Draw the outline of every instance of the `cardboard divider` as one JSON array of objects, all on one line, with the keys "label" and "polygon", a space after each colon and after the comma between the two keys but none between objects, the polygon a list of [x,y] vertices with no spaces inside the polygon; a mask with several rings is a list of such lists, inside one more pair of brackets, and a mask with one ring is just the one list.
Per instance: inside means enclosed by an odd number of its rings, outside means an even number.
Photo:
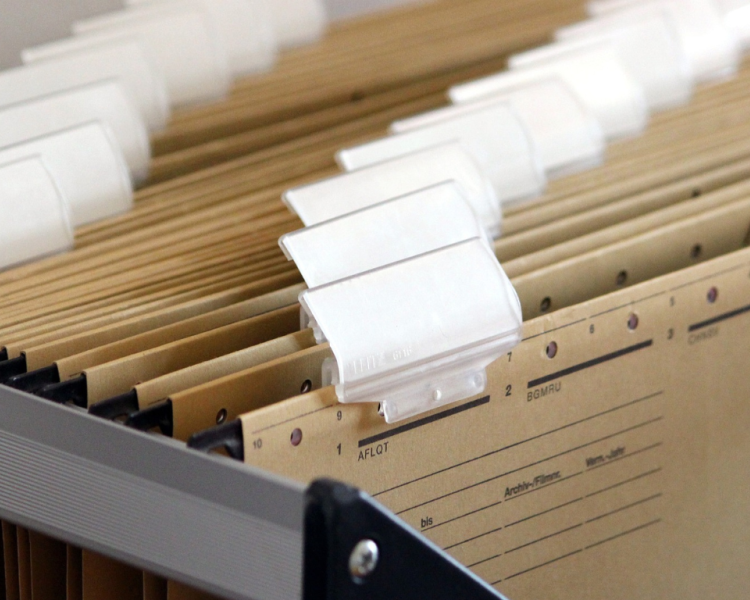
[{"label": "cardboard divider", "polygon": [[15,526],[3,520],[2,525],[3,547],[3,556],[5,592],[5,598],[8,600],[20,600],[20,588],[18,564],[17,537],[17,530]]},{"label": "cardboard divider", "polygon": [[31,597],[35,600],[59,600],[66,597],[67,593],[68,558],[67,546],[63,543],[33,531],[29,531],[29,535],[31,586]]},{"label": "cardboard divider", "polygon": [[[238,82],[227,102],[176,112],[170,127],[153,138],[152,179],[139,190],[131,212],[77,229],[75,251],[0,273],[0,345],[12,359],[25,355],[29,371],[56,364],[63,382],[84,372],[90,405],[134,389],[140,410],[168,399],[177,440],[238,417],[242,421],[247,462],[305,482],[324,474],[360,485],[509,597],[578,599],[582,594],[615,600],[645,596],[690,599],[747,589],[746,550],[750,521],[735,475],[748,468],[746,359],[747,312],[750,230],[750,63],[733,80],[697,89],[690,105],[653,115],[646,135],[610,145],[603,167],[552,182],[543,197],[505,209],[503,236],[494,246],[522,301],[526,323],[522,345],[490,367],[487,394],[390,428],[372,406],[339,405],[332,389],[322,387],[321,365],[333,352],[299,327],[298,295],[306,286],[276,244],[280,236],[303,226],[279,200],[284,190],[340,173],[333,156],[338,149],[386,135],[391,121],[446,105],[449,86],[500,71],[511,54],[549,42],[555,29],[586,17],[583,0],[468,0],[436,2],[336,25],[320,45],[288,51],[274,72]],[[0,597],[12,600],[196,600],[212,596],[3,521]]]},{"label": "cardboard divider", "polygon": [[84,550],[82,554],[82,578],[83,600],[143,600],[143,576],[141,571],[93,552]]}]

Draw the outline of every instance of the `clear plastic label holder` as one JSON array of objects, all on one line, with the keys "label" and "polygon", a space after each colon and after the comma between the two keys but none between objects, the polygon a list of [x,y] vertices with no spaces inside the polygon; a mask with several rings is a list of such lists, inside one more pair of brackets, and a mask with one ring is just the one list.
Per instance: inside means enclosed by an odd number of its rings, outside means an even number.
[{"label": "clear plastic label holder", "polygon": [[31,101],[0,109],[0,148],[17,144],[92,121],[101,121],[110,127],[127,162],[132,177],[137,183],[145,180],[148,174],[151,153],[147,127],[140,114],[135,108],[117,80],[110,80],[38,98]]},{"label": "clear plastic label holder", "polygon": [[[254,10],[259,11],[259,18],[264,19],[264,25],[273,28],[275,40],[282,49],[291,48],[308,44],[318,41],[324,35],[328,21],[325,3],[321,0],[240,0],[246,4],[252,4]],[[141,6],[163,2],[171,2],[168,0],[126,0],[126,4],[130,6]],[[170,0],[177,2],[187,3],[191,0]],[[210,2],[213,0],[204,0]]]},{"label": "clear plastic label holder", "polygon": [[39,157],[31,157],[16,162],[0,164],[0,249],[0,270],[72,249],[74,241],[69,205],[52,176]]},{"label": "clear plastic label holder", "polygon": [[125,159],[109,127],[99,122],[93,122],[45,136],[16,145],[0,149],[0,165],[30,157],[39,156],[59,186],[70,207],[73,227],[77,227],[127,212],[133,205],[133,189]]},{"label": "clear plastic label holder", "polygon": [[741,6],[737,6],[726,11],[724,17],[725,25],[737,35],[745,51],[750,50],[750,3]]},{"label": "clear plastic label holder", "polygon": [[234,76],[242,76],[269,70],[275,63],[278,53],[276,36],[271,17],[271,8],[267,3],[259,0],[125,0],[129,10],[116,12],[78,22],[74,26],[75,33],[84,33],[119,23],[124,23],[136,18],[147,18],[151,16],[188,9],[196,9],[204,12],[226,47],[230,69]]},{"label": "clear plastic label holder", "polygon": [[282,48],[291,48],[314,43],[322,38],[327,28],[328,18],[325,2],[321,0],[269,0],[272,8],[272,19],[275,26],[278,38]]},{"label": "clear plastic label holder", "polygon": [[407,259],[463,241],[476,238],[482,239],[490,248],[490,243],[481,224],[454,182],[447,182],[412,194],[384,202],[317,225],[284,235],[279,242],[287,258],[294,261],[309,288],[314,288]]},{"label": "clear plastic label holder", "polygon": [[612,42],[625,67],[643,87],[651,110],[666,110],[687,104],[691,99],[695,84],[691,63],[681,45],[675,25],[667,14],[650,14],[641,18],[624,18],[616,15],[597,18],[560,29],[556,33],[556,39],[562,42],[577,40],[608,40]]},{"label": "clear plastic label holder", "polygon": [[[648,124],[649,110],[643,89],[627,71],[610,43],[591,42],[575,45],[552,45],[536,51],[533,56],[525,55],[524,59],[516,58],[515,69],[453,87],[449,92],[450,99],[458,105],[506,92],[515,88],[555,76],[560,77],[595,116],[601,126],[608,141],[640,135]],[[520,64],[530,59],[535,64]]]},{"label": "clear plastic label holder", "polygon": [[474,239],[301,293],[300,302],[319,343],[329,342],[334,356],[323,364],[324,385],[334,385],[339,400],[344,403],[379,403],[387,423],[393,423],[483,393],[487,380],[486,367],[514,348],[521,340],[522,318],[520,303],[511,283],[494,255],[483,241]]},{"label": "clear plastic label holder", "polygon": [[165,128],[170,118],[170,107],[168,95],[163,77],[154,66],[153,60],[142,45],[135,41],[126,40],[100,46],[30,65],[0,72],[0,107],[30,100],[37,97],[63,91],[78,86],[114,78],[121,84],[143,116],[151,131],[159,131]]},{"label": "clear plastic label holder", "polygon": [[480,108],[401,134],[395,135],[341,151],[337,155],[338,162],[346,171],[351,171],[409,154],[444,142],[459,141],[477,162],[492,183],[501,204],[519,202],[540,196],[546,188],[547,181],[539,151],[519,116],[507,102],[500,102]]},{"label": "clear plastic label holder", "polygon": [[456,115],[464,114],[474,109],[490,105],[498,101],[506,101],[511,104],[525,124],[538,149],[548,177],[555,179],[596,167],[603,163],[606,143],[601,126],[594,116],[560,78],[553,77],[506,91],[486,99],[433,111],[394,122],[391,126],[392,133],[404,133]]},{"label": "clear plastic label holder", "polygon": [[668,15],[675,25],[680,42],[690,61],[697,83],[719,81],[734,76],[738,71],[742,50],[739,37],[735,30],[726,24],[725,18],[715,0],[608,0],[589,3],[589,13],[595,16],[609,14],[613,16],[621,15],[625,18],[645,19],[650,15],[661,12]]},{"label": "clear plastic label holder", "polygon": [[475,161],[459,143],[450,142],[401,157],[289,190],[283,196],[284,203],[308,226],[315,225],[373,205],[423,189],[448,180],[455,182],[481,222],[486,231],[493,237],[500,237],[502,220],[502,208],[492,185]]},{"label": "clear plastic label holder", "polygon": [[170,13],[103,28],[93,32],[24,50],[21,55],[25,63],[30,64],[124,40],[134,40],[142,45],[154,60],[156,67],[164,77],[170,100],[175,107],[217,101],[228,96],[232,81],[226,49],[203,12],[193,9],[179,13]]}]

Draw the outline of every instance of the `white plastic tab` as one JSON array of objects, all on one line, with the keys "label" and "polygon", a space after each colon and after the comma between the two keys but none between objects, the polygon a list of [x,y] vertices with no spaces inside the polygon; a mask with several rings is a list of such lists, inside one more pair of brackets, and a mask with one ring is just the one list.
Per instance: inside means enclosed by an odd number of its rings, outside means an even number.
[{"label": "white plastic tab", "polygon": [[107,79],[117,78],[141,113],[152,131],[165,129],[170,116],[169,98],[163,78],[157,71],[142,45],[132,41],[110,44],[27,66],[0,72],[0,107],[30,100],[36,97]]},{"label": "white plastic tab", "polygon": [[297,214],[305,225],[310,226],[449,180],[455,182],[465,199],[471,206],[489,235],[498,238],[501,232],[502,210],[494,189],[470,155],[457,142],[451,142],[351,172],[339,175],[288,191],[282,196],[289,209]]},{"label": "white plastic tab", "polygon": [[569,44],[546,47],[530,58],[534,59],[534,66],[526,66],[453,87],[449,92],[449,96],[454,103],[460,104],[502,93],[554,76],[560,77],[597,118],[608,140],[639,135],[645,130],[649,117],[648,106],[643,89],[626,70],[610,44],[588,43],[575,46]]},{"label": "white plastic tab", "polygon": [[135,40],[142,44],[154,61],[157,68],[164,77],[170,100],[175,107],[219,100],[227,96],[232,82],[226,50],[203,12],[188,7],[182,12],[144,19],[136,19],[64,40],[24,50],[21,56],[26,64],[123,40]]},{"label": "white plastic tab", "polygon": [[511,283],[494,255],[481,240],[470,240],[338,282],[303,292],[299,299],[319,343],[329,342],[334,356],[323,364],[323,384],[335,385],[337,396],[344,403],[370,402],[380,403],[386,422],[392,423],[480,394],[486,389],[486,367],[514,348],[521,340],[522,318],[520,303]]},{"label": "white plastic tab", "polygon": [[412,194],[384,202],[332,220],[285,235],[278,241],[287,258],[294,261],[309,288],[318,287],[470,239],[481,238],[489,245],[489,241],[475,214],[454,183],[444,183]]},{"label": "white plastic tab", "polygon": [[150,146],[147,128],[140,114],[134,107],[120,84],[115,80],[109,80],[34,99],[28,102],[17,104],[0,109],[0,148],[17,144],[92,121],[102,121],[111,129],[128,164],[132,178],[138,182],[145,180],[148,174],[150,157]]},{"label": "white plastic tab", "polygon": [[750,2],[746,2],[740,5],[739,1],[736,5],[725,10],[724,15],[724,20],[725,24],[738,38],[744,50],[750,50]]},{"label": "white plastic tab", "polygon": [[[229,62],[232,73],[236,76],[248,75],[270,69],[274,65],[277,55],[277,40],[270,7],[265,0],[127,0],[126,5],[133,7],[130,12],[134,14],[147,14],[147,11],[155,11],[173,10],[190,6],[205,11],[224,41],[227,49]],[[79,31],[83,31],[97,25],[97,19],[78,23]]]},{"label": "white plastic tab", "polygon": [[70,210],[64,197],[40,158],[34,157],[8,164],[0,164],[0,248],[0,270],[71,249],[75,241],[70,220]]},{"label": "white plastic tab", "polygon": [[478,163],[491,182],[502,205],[538,197],[543,193],[547,182],[539,152],[520,118],[507,102],[498,102],[409,132],[384,138],[356,147],[340,151],[337,156],[339,163],[349,171],[375,164],[445,142],[459,141]]},{"label": "white plastic tab", "polygon": [[133,207],[133,190],[125,160],[113,135],[107,126],[97,122],[87,124],[22,143],[18,145],[0,149],[0,164],[5,164],[29,157],[39,156],[57,183],[71,210],[72,224],[76,227],[126,212]]},{"label": "white plastic tab", "polygon": [[684,105],[690,101],[694,87],[694,78],[690,62],[681,45],[674,22],[665,13],[656,13],[645,16],[635,17],[628,15],[609,15],[563,28],[556,32],[557,40],[564,41],[580,39],[611,40],[625,67],[642,86],[650,106],[654,110],[664,110]]},{"label": "white plastic tab", "polygon": [[265,0],[270,6],[272,13],[272,19],[276,29],[278,40],[282,48],[289,48],[312,43],[319,40],[324,34],[327,26],[327,17],[326,8],[323,0]]},{"label": "white plastic tab", "polygon": [[628,18],[644,18],[657,12],[666,13],[673,21],[683,48],[689,58],[696,81],[707,82],[725,79],[737,73],[741,57],[741,45],[737,33],[725,23],[725,18],[715,0],[608,0],[590,3],[589,10],[592,14],[601,15],[605,14],[622,15]]},{"label": "white plastic tab", "polygon": [[463,114],[476,108],[490,105],[498,100],[509,102],[523,121],[538,149],[549,179],[558,178],[599,166],[603,162],[606,143],[601,126],[593,115],[560,78],[551,78],[523,86],[486,99],[434,111],[395,122],[391,127],[392,132],[401,134],[453,115]]}]

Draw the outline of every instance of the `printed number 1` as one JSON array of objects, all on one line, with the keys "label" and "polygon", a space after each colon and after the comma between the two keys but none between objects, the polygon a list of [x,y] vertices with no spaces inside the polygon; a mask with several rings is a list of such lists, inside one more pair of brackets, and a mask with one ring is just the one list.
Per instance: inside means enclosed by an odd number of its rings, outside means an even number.
[{"label": "printed number 1", "polygon": [[338,455],[341,455],[342,451],[342,445],[340,442],[337,447],[338,453]]}]

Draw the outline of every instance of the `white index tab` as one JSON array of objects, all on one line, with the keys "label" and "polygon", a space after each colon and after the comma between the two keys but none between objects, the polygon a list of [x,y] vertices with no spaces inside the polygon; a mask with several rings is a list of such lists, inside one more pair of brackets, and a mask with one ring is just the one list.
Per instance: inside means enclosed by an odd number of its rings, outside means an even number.
[{"label": "white index tab", "polygon": [[108,127],[100,122],[93,122],[54,133],[10,147],[0,149],[0,164],[35,156],[40,156],[70,205],[73,226],[77,227],[126,212],[133,206],[133,190],[126,163],[121,151]]},{"label": "white index tab", "polygon": [[232,82],[227,52],[215,31],[202,11],[186,7],[185,11],[160,15],[118,23],[75,37],[24,50],[21,57],[28,64],[122,40],[135,40],[142,45],[153,58],[157,69],[164,77],[171,103],[178,106],[221,100],[228,94]]},{"label": "white index tab", "polygon": [[601,125],[608,140],[639,135],[645,130],[649,117],[649,110],[643,89],[626,70],[611,44],[607,42],[587,42],[578,44],[553,44],[515,57],[514,69],[454,87],[448,93],[454,103],[460,104],[497,94],[553,76],[560,77],[595,116]]},{"label": "white index tab", "polygon": [[74,240],[68,205],[58,186],[40,158],[33,157],[9,164],[0,164],[0,249],[0,270],[72,249]]},{"label": "white index tab", "polygon": [[305,225],[310,226],[449,180],[455,182],[489,234],[494,237],[499,237],[501,231],[502,213],[499,201],[492,185],[471,156],[457,142],[451,142],[367,167],[287,191],[282,198],[289,208],[298,215]]},{"label": "white index tab", "polygon": [[603,162],[606,143],[602,129],[598,121],[560,78],[550,78],[509,90],[499,95],[458,106],[440,109],[394,122],[391,126],[391,132],[400,133],[419,128],[449,116],[463,114],[477,108],[501,101],[508,101],[521,117],[538,149],[547,174],[551,179],[565,176],[598,166]]},{"label": "white index tab", "polygon": [[521,306],[513,286],[492,252],[482,240],[474,239],[325,286],[303,292],[299,299],[319,343],[329,342],[334,356],[323,364],[323,383],[335,386],[339,401],[346,403],[381,403],[386,422],[392,423],[480,394],[486,389],[486,367],[514,348],[521,340],[522,321]]},{"label": "white index tab", "polygon": [[143,181],[148,175],[150,156],[150,145],[147,128],[140,114],[134,107],[121,86],[115,79],[69,90],[0,109],[0,148],[17,144],[92,121],[101,121],[110,127],[126,159],[134,181]]},{"label": "white index tab", "polygon": [[164,79],[155,67],[152,59],[142,45],[133,40],[124,40],[75,52],[22,67],[0,72],[0,107],[30,100],[36,97],[107,79],[118,79],[143,116],[152,131],[165,129],[170,116],[169,99]]},{"label": "white index tab", "polygon": [[[260,72],[270,69],[275,62],[277,53],[277,43],[270,7],[264,0],[126,0],[126,5],[131,7],[124,18],[141,15],[155,14],[159,11],[172,11],[191,6],[204,11],[212,21],[216,30],[222,38],[227,49],[230,68],[236,77]],[[78,32],[94,29],[101,23],[100,19],[95,18],[77,23]]]},{"label": "white index tab", "polygon": [[538,150],[519,116],[507,102],[498,102],[468,112],[450,117],[409,132],[384,138],[338,152],[337,157],[340,164],[349,171],[375,164],[445,142],[459,141],[474,158],[492,183],[501,204],[517,202],[540,196],[546,188],[546,177]]},{"label": "white index tab", "polygon": [[630,19],[645,19],[656,13],[666,14],[675,25],[680,42],[689,59],[695,77],[698,82],[709,82],[725,79],[736,74],[741,58],[740,33],[726,21],[726,16],[715,0],[604,0],[590,3],[589,10],[591,14],[618,16]]},{"label": "white index tab", "polygon": [[727,9],[724,15],[724,21],[726,26],[735,33],[742,45],[743,49],[747,50],[750,49],[750,2],[740,5],[738,1],[737,5]]},{"label": "white index tab", "polygon": [[278,241],[287,258],[294,261],[309,288],[314,288],[407,259],[466,240],[476,238],[484,239],[489,247],[485,232],[471,208],[453,183],[444,183],[412,194],[384,202],[338,218],[285,235]]},{"label": "white index tab", "polygon": [[611,40],[625,67],[642,86],[650,106],[655,110],[669,109],[686,104],[691,98],[694,86],[694,77],[691,64],[681,45],[675,24],[662,12],[635,18],[617,14],[594,19],[559,29],[556,33],[556,38],[561,41],[581,39],[600,39]]},{"label": "white index tab", "polygon": [[280,44],[284,49],[312,43],[319,40],[324,34],[327,26],[328,20],[325,4],[323,0],[266,0],[270,5],[272,12],[272,18]]}]

